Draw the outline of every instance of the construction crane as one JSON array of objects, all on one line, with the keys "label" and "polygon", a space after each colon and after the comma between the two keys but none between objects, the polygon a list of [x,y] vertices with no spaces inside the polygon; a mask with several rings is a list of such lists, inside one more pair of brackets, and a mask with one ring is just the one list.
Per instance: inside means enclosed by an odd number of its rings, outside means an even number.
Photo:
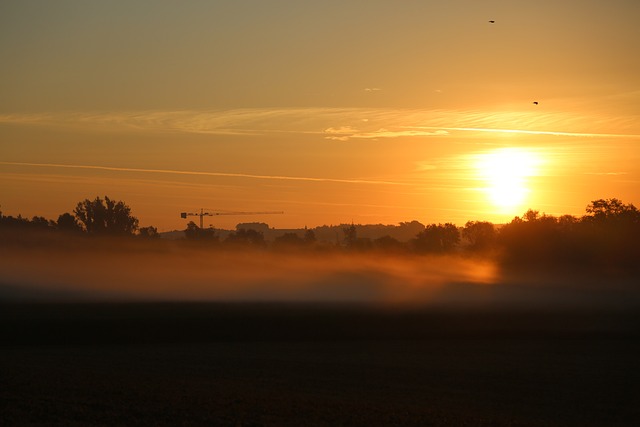
[{"label": "construction crane", "polygon": [[270,214],[284,214],[284,211],[257,211],[253,212],[243,211],[217,211],[205,212],[203,208],[201,208],[199,213],[197,212],[182,212],[180,216],[185,219],[189,216],[198,216],[200,219],[200,229],[203,229],[203,218],[206,216],[212,216],[235,215],[247,215]]}]

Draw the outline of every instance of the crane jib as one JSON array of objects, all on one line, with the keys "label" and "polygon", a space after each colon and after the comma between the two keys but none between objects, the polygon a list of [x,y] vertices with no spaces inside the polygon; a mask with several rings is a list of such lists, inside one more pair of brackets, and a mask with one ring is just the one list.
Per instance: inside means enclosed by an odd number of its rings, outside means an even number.
[{"label": "crane jib", "polygon": [[228,211],[218,212],[214,211],[210,212],[206,212],[202,208],[199,213],[195,212],[181,212],[180,217],[185,219],[189,216],[198,216],[200,219],[200,228],[203,228],[203,220],[204,216],[212,216],[235,215],[246,215],[269,214],[284,214],[284,211]]}]

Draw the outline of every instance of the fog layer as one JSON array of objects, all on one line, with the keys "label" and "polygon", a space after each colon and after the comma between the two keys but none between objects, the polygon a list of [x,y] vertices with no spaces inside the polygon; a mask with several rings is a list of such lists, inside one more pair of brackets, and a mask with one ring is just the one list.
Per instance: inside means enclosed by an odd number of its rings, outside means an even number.
[{"label": "fog layer", "polygon": [[336,251],[288,253],[253,250],[216,250],[186,245],[147,246],[140,244],[126,246],[101,244],[69,247],[16,247],[2,251],[0,259],[0,300],[123,300],[148,301],[327,302],[380,304],[479,305],[512,304],[521,306],[547,304],[637,303],[638,297],[629,284],[588,281],[578,278],[522,275],[505,277],[495,261],[454,256],[422,256],[406,254],[345,253]]}]

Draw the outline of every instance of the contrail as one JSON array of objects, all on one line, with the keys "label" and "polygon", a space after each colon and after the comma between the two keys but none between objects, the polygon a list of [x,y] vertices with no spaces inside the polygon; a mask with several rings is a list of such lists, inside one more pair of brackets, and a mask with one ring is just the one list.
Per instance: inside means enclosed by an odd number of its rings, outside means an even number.
[{"label": "contrail", "polygon": [[83,165],[45,163],[10,162],[0,161],[0,164],[7,165],[33,167],[47,167],[73,169],[102,170],[106,171],[121,172],[149,173],[183,175],[243,178],[273,180],[305,181],[312,182],[328,182],[358,184],[395,185],[410,185],[405,183],[377,180],[351,179],[322,178],[310,177],[267,175],[261,175],[238,173],[209,172],[154,169],[115,167],[109,166]]},{"label": "contrail", "polygon": [[579,133],[573,132],[551,131],[522,130],[512,129],[483,128],[467,127],[439,127],[433,126],[406,126],[406,128],[432,130],[437,129],[451,131],[466,131],[481,132],[504,133],[529,134],[534,135],[548,135],[563,136],[586,137],[605,137],[628,138],[640,138],[640,135],[634,134],[621,134],[599,133]]}]

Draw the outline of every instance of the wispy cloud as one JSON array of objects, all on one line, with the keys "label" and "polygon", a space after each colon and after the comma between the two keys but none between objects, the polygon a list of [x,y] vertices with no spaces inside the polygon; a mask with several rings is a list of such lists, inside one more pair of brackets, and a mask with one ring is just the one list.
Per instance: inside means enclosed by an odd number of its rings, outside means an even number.
[{"label": "wispy cloud", "polygon": [[[585,113],[556,110],[527,109],[519,111],[390,109],[384,108],[243,108],[245,109],[213,110],[142,111],[90,113],[83,112],[26,114],[0,114],[0,123],[9,124],[54,126],[63,127],[133,131],[219,134],[224,135],[259,135],[277,132],[311,134],[334,140],[437,136],[441,136],[451,132],[502,133],[588,137],[592,136],[640,138],[640,122],[637,116],[604,115],[600,113]],[[367,88],[373,92],[377,88]]]},{"label": "wispy cloud", "polygon": [[629,173],[627,172],[587,172],[584,174],[591,175],[611,176],[617,176],[626,175]]},{"label": "wispy cloud", "polygon": [[566,132],[558,131],[522,130],[524,129],[503,129],[491,128],[447,127],[438,127],[423,126],[419,127],[411,127],[411,129],[425,130],[450,131],[475,132],[504,133],[538,135],[572,136],[575,137],[603,137],[626,138],[640,138],[640,135],[636,134],[599,133]]},{"label": "wispy cloud", "polygon": [[449,134],[448,130],[440,129],[430,130],[428,131],[415,129],[409,130],[391,130],[383,128],[374,131],[364,132],[348,126],[342,126],[344,127],[334,128],[333,127],[325,129],[326,139],[342,141],[346,141],[350,139],[374,139],[388,138],[411,137],[420,137],[445,136]]},{"label": "wispy cloud", "polygon": [[40,167],[74,169],[97,170],[115,172],[149,173],[160,174],[186,175],[199,176],[224,177],[269,180],[299,181],[316,182],[326,182],[356,184],[395,185],[409,185],[405,183],[400,182],[381,180],[357,179],[344,179],[320,177],[311,177],[268,175],[263,175],[240,173],[193,171],[157,169],[131,168],[107,166],[67,164],[43,163],[11,162],[0,161],[1,165],[19,166],[26,167]]},{"label": "wispy cloud", "polygon": [[414,171],[419,172],[435,170],[439,167],[437,165],[433,163],[433,160],[429,162],[423,162],[425,161],[420,162],[416,162],[416,167]]}]

